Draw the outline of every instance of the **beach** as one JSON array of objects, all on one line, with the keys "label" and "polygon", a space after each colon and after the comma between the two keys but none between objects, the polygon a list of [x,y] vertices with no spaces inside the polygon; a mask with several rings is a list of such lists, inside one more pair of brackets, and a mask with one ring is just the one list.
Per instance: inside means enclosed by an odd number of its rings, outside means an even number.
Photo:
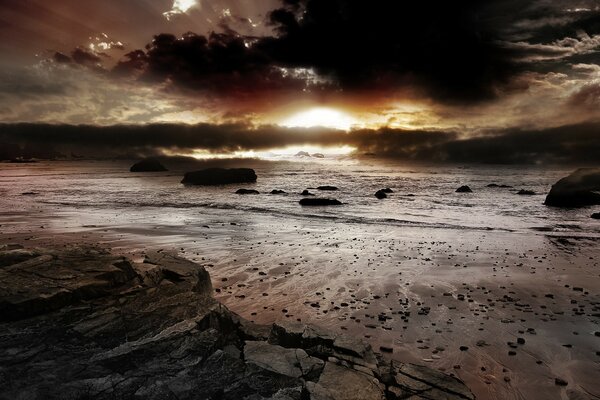
[{"label": "beach", "polygon": [[[216,299],[244,318],[263,324],[284,321],[299,321],[360,337],[393,359],[426,365],[458,376],[481,399],[599,398],[600,304],[600,277],[599,260],[600,222],[589,218],[594,208],[563,210],[543,206],[544,195],[555,181],[570,172],[569,168],[463,167],[446,168],[363,164],[354,162],[311,164],[285,161],[257,168],[258,183],[206,189],[181,186],[181,170],[152,174],[129,174],[125,163],[107,162],[38,163],[27,166],[1,165],[1,242],[42,246],[78,243],[98,245],[140,261],[149,251],[167,249],[204,266],[211,276]],[[334,197],[345,203],[338,207],[308,209],[298,206],[299,193],[306,188],[320,197]],[[387,199],[377,200],[372,194],[385,186],[394,190]],[[261,194],[244,196],[233,194],[239,186],[258,190]],[[324,194],[315,188],[324,184],[338,186],[338,191]],[[474,193],[455,193],[455,189],[467,183]],[[521,188],[532,189],[537,195],[521,196],[515,192]],[[269,195],[272,189],[285,190],[285,195]],[[493,183],[513,186],[509,188],[487,187]]]}]

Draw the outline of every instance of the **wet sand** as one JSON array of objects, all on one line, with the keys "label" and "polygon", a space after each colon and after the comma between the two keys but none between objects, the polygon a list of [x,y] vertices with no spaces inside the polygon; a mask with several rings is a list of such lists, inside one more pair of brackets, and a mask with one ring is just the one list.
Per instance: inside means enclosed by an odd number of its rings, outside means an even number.
[{"label": "wet sand", "polygon": [[[134,226],[76,220],[66,215],[50,215],[40,207],[40,212],[19,214],[6,209],[0,216],[0,241],[42,245],[73,242],[97,243],[139,258],[149,249],[174,249],[181,255],[205,265],[212,277],[217,299],[242,316],[260,323],[292,319],[362,336],[377,349],[398,360],[421,363],[453,374],[464,380],[479,399],[600,399],[600,242],[592,237],[567,237],[479,230],[429,229],[418,227],[365,226],[332,222],[326,225],[305,220],[282,224],[276,216],[255,221],[252,216],[226,215],[197,224],[175,221],[171,225],[148,223]],[[566,386],[556,385],[556,377],[567,382]]]}]

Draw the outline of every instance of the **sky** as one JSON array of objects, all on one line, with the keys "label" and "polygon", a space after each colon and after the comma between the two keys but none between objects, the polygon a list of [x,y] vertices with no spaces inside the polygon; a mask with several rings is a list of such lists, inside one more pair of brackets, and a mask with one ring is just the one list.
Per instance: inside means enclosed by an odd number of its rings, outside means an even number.
[{"label": "sky", "polygon": [[[346,149],[397,157],[472,160],[482,157],[465,154],[476,142],[489,161],[498,158],[485,145],[505,146],[506,162],[570,161],[593,160],[600,147],[600,0],[527,0],[453,1],[433,0],[407,1],[371,0],[114,0],[94,1],[68,0],[0,0],[0,141],[8,142],[105,147],[130,152],[175,153],[179,154],[266,151],[288,147],[319,146],[335,150]],[[114,132],[134,132],[135,142],[114,140]]]}]

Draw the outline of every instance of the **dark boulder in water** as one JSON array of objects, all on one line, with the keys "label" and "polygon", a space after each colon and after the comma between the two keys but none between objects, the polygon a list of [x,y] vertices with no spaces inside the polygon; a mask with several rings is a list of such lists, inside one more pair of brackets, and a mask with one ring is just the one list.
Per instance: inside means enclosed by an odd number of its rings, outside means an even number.
[{"label": "dark boulder in water", "polygon": [[567,177],[561,179],[553,185],[545,200],[544,205],[560,207],[577,207],[600,204],[600,168],[580,168]]},{"label": "dark boulder in water", "polygon": [[455,191],[458,193],[471,193],[472,191],[470,187],[466,185],[464,185],[460,187]]},{"label": "dark boulder in water", "polygon": [[252,189],[246,189],[243,188],[239,189],[234,193],[242,195],[253,194],[258,194],[260,193],[256,190]]},{"label": "dark boulder in water", "polygon": [[330,186],[326,185],[325,186],[321,186],[317,187],[318,190],[325,191],[337,191],[338,189],[338,188],[334,186]]},{"label": "dark boulder in water", "polygon": [[517,192],[518,195],[533,195],[537,194],[535,192],[531,190],[522,189]]},{"label": "dark boulder in water", "polygon": [[218,168],[209,168],[207,169],[186,173],[181,183],[192,185],[218,185],[240,183],[247,183],[256,182],[257,178],[255,171],[249,168],[236,168],[232,169]]},{"label": "dark boulder in water", "polygon": [[512,188],[512,186],[504,184],[500,184],[492,183],[487,185],[488,188]]},{"label": "dark boulder in water", "polygon": [[387,198],[387,192],[384,191],[384,189],[380,189],[382,190],[378,190],[375,194],[375,197],[379,199],[382,199]]},{"label": "dark boulder in water", "polygon": [[390,188],[383,188],[385,189],[381,189],[381,191],[387,194],[395,192]]},{"label": "dark boulder in water", "polygon": [[324,206],[337,205],[341,205],[342,203],[336,199],[320,198],[304,198],[299,201],[300,205],[305,206]]},{"label": "dark boulder in water", "polygon": [[596,219],[600,219],[600,212],[596,212],[598,213],[593,213],[591,216],[591,218]]},{"label": "dark boulder in water", "polygon": [[306,188],[301,194],[301,195],[306,196],[314,196],[314,194],[310,193]]},{"label": "dark boulder in water", "polygon": [[157,159],[151,158],[146,158],[136,163],[130,168],[130,172],[159,172],[168,171]]},{"label": "dark boulder in water", "polygon": [[287,193],[283,190],[274,189],[269,193],[275,195],[280,194],[285,194]]}]

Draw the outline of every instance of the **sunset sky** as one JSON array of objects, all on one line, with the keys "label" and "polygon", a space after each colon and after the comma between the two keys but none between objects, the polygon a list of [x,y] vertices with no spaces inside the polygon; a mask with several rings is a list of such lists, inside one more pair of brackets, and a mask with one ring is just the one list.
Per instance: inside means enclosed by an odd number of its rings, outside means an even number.
[{"label": "sunset sky", "polygon": [[[130,149],[149,147],[184,153],[192,151],[222,152],[263,150],[306,145],[341,147],[387,154],[410,154],[443,142],[445,147],[459,140],[501,140],[503,145],[521,147],[549,139],[557,148],[527,150],[538,155],[550,151],[554,158],[562,151],[585,151],[566,155],[572,159],[600,149],[600,0],[401,1],[299,0],[119,0],[91,1],[72,0],[0,0],[0,121],[4,123],[1,140],[52,141],[52,137],[34,130],[52,124],[54,143],[85,143],[85,139],[64,135],[64,128],[85,124],[91,141],[116,146],[113,129],[136,131]],[[147,135],[139,125],[160,124],[191,125],[173,133]],[[315,132],[315,125],[329,128]]]}]

